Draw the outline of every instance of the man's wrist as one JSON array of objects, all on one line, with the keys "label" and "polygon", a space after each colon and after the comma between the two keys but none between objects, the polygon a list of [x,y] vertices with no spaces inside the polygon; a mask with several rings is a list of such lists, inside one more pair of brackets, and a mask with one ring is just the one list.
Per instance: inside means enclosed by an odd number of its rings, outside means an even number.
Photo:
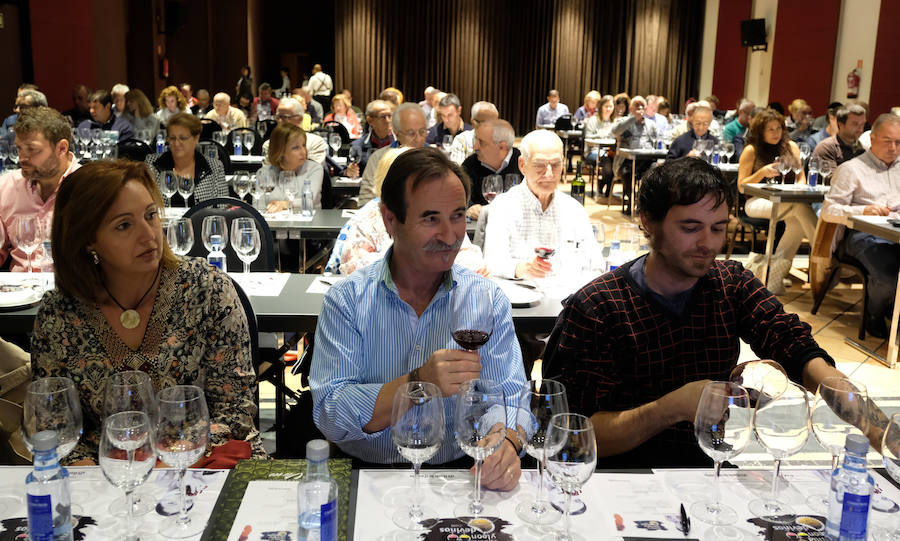
[{"label": "man's wrist", "polygon": [[414,369],[408,374],[408,381],[411,382],[420,381],[424,381],[420,378],[419,371],[421,367],[418,367]]}]

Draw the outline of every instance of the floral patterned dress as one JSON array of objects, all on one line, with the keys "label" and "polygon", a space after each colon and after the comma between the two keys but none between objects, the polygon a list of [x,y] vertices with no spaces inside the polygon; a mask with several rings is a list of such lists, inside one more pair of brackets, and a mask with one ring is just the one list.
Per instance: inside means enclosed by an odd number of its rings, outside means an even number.
[{"label": "floral patterned dress", "polygon": [[245,314],[231,280],[199,258],[183,258],[177,268],[163,268],[153,308],[141,345],[135,351],[125,344],[107,322],[98,305],[53,290],[45,294],[36,319],[32,343],[32,364],[35,377],[66,376],[73,380],[81,398],[84,434],[76,447],[64,460],[69,463],[88,458],[96,461],[102,417],[105,380],[110,373],[128,370],[140,370],[149,374],[156,391],[173,385],[192,384],[204,389],[211,420],[210,447],[221,445],[230,440],[245,440],[250,442],[254,458],[266,457],[254,420],[259,407],[255,401],[256,379],[251,360],[249,329]]}]

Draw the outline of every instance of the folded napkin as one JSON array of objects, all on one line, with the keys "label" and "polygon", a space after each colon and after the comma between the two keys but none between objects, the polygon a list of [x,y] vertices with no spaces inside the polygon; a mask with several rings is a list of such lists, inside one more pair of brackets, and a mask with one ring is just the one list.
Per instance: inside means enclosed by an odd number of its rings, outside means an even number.
[{"label": "folded napkin", "polygon": [[233,469],[240,460],[251,459],[251,447],[249,442],[238,440],[231,440],[224,444],[213,448],[208,457],[202,459],[192,466],[197,468],[218,469]]}]

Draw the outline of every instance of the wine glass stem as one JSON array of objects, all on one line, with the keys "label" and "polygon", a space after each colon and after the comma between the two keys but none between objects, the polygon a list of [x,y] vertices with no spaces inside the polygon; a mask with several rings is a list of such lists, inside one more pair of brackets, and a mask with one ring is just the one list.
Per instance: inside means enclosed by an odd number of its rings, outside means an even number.
[{"label": "wine glass stem", "polygon": [[475,489],[473,503],[473,510],[478,514],[480,514],[482,506],[481,505],[481,474],[482,460],[475,460]]},{"label": "wine glass stem", "polygon": [[31,273],[33,272],[31,257],[32,252],[28,252],[27,255],[28,272]]},{"label": "wine glass stem", "polygon": [[177,523],[182,526],[186,526],[189,522],[187,507],[186,484],[185,476],[186,472],[186,468],[179,468],[179,475],[180,511]]},{"label": "wine glass stem", "polygon": [[839,458],[840,458],[839,454],[833,454],[831,458],[832,458],[830,474],[834,472],[834,470],[838,468],[839,462]]},{"label": "wine glass stem", "polygon": [[244,261],[243,264],[244,268],[244,272],[245,274],[249,274],[250,270],[250,265],[248,262]]},{"label": "wine glass stem", "polygon": [[781,460],[776,458],[774,462],[773,477],[771,492],[771,499],[776,502],[778,493],[778,485],[780,470]]},{"label": "wine glass stem", "polygon": [[410,515],[418,520],[421,519],[422,512],[422,508],[420,504],[420,473],[421,463],[414,463],[413,466],[414,470],[414,474],[412,500],[412,504],[410,508]]},{"label": "wine glass stem", "polygon": [[544,488],[544,471],[545,457],[538,460],[538,472],[539,476],[538,485],[538,489],[534,507],[536,510],[541,508],[543,506],[541,504],[543,500]]},{"label": "wine glass stem", "polygon": [[566,490],[566,497],[565,520],[565,530],[566,532],[565,539],[570,540],[572,539],[571,534],[571,515],[570,511],[572,503],[572,493]]},{"label": "wine glass stem", "polygon": [[720,477],[721,461],[714,461],[714,496],[715,508],[718,513],[720,505]]}]

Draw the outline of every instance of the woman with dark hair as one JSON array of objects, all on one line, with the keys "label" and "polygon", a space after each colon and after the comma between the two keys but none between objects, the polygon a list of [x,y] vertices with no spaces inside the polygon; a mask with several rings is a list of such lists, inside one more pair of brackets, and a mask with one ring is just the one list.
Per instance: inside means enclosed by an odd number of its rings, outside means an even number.
[{"label": "woman with dark hair", "polygon": [[67,177],[58,192],[52,226],[56,289],[45,294],[35,322],[31,347],[35,377],[62,376],[72,378],[79,393],[83,413],[84,433],[74,451],[65,459],[69,463],[84,463],[96,460],[103,410],[104,385],[108,376],[118,371],[139,370],[148,373],[156,391],[176,385],[198,385],[204,389],[210,415],[210,453],[218,455],[217,447],[236,439],[240,443],[229,445],[228,455],[266,456],[254,420],[258,407],[255,401],[256,381],[251,360],[248,322],[230,278],[201,259],[176,257],[167,245],[159,215],[163,199],[145,164],[123,161],[94,161]]},{"label": "woman with dark hair", "polygon": [[160,120],[154,113],[153,107],[145,94],[140,89],[135,89],[128,91],[125,95],[125,110],[123,114],[130,123],[134,126],[136,135],[145,130],[149,133],[149,142],[155,141],[158,132],[160,127]]},{"label": "woman with dark hair", "polygon": [[[298,189],[302,190],[304,181],[309,180],[313,198],[313,206],[317,209],[323,208],[323,186],[324,168],[318,163],[308,159],[306,144],[306,134],[302,128],[286,122],[278,125],[273,131],[269,141],[267,159],[269,163],[261,169],[259,174],[271,175],[276,182],[275,188],[269,195],[269,202],[265,208],[266,212],[273,213],[288,209],[289,202],[278,180],[282,172],[292,172],[298,176]],[[299,200],[300,190],[295,204],[299,206]]]},{"label": "woman with dark hair", "polygon": [[627,93],[621,92],[613,97],[614,109],[613,120],[626,116],[627,116],[630,104],[630,98]]},{"label": "woman with dark hair", "polygon": [[[584,127],[585,139],[598,139],[611,138],[612,121],[615,108],[612,96],[603,96],[596,107],[597,113],[587,120]],[[600,179],[598,189],[603,196],[609,198],[611,191],[614,176],[612,162],[612,156],[615,150],[608,150],[599,160],[599,173]],[[592,165],[597,164],[599,147],[594,146],[585,158],[585,162]]]},{"label": "woman with dark hair", "polygon": [[241,76],[236,85],[236,89],[235,96],[239,97],[243,95],[251,96],[251,100],[254,94],[253,89],[253,79],[251,75],[251,70],[250,66],[244,66],[241,70]]},{"label": "woman with dark hair", "polygon": [[197,149],[201,130],[201,121],[193,115],[186,113],[181,113],[170,117],[167,138],[168,149],[161,154],[149,154],[145,161],[155,179],[159,177],[160,172],[170,170],[179,176],[194,178],[194,191],[188,201],[184,201],[179,193],[172,196],[171,202],[173,206],[191,206],[209,199],[228,196],[228,187],[222,162],[217,159],[202,155]]},{"label": "woman with dark hair", "polygon": [[[770,178],[781,177],[775,160],[796,163],[801,161],[799,147],[788,137],[783,116],[773,109],[766,109],[753,118],[748,132],[747,143],[740,157],[738,176],[738,189],[742,194],[745,184],[765,182]],[[817,219],[815,213],[809,205],[804,203],[781,203],[779,207],[779,220],[785,221],[785,231],[770,262],[767,287],[772,293],[781,294],[785,293],[784,280],[790,271],[793,259],[803,238],[813,240]],[[759,218],[771,217],[772,202],[766,199],[753,197],[745,201],[744,210],[748,216]],[[784,175],[784,183],[806,183],[805,175],[802,170],[796,177],[793,171]],[[757,275],[761,269],[762,258],[754,253],[746,266]]]}]

